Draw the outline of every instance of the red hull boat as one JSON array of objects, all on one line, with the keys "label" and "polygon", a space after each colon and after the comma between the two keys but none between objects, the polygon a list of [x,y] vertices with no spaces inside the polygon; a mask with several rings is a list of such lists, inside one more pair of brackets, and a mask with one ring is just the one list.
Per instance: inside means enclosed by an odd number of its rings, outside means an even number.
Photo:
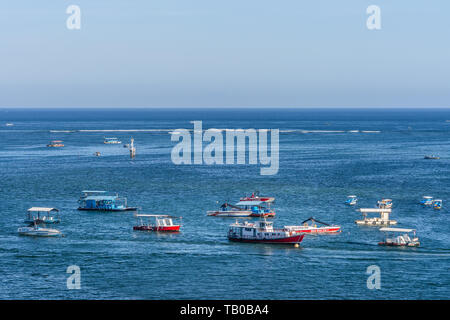
[{"label": "red hull boat", "polygon": [[[144,231],[167,232],[179,232],[181,224],[174,224],[172,219],[180,218],[182,217],[175,217],[167,215],[140,214],[136,214],[135,217],[140,219],[139,225],[133,226],[133,230],[140,231]],[[144,217],[151,221],[144,221]]]},{"label": "red hull boat", "polygon": [[250,223],[247,221],[240,223],[236,222],[229,227],[228,238],[230,241],[239,242],[263,243],[282,244],[293,244],[298,245],[304,238],[305,234],[299,234],[288,229],[284,228],[273,228],[273,222],[269,222],[265,218],[255,223]]}]

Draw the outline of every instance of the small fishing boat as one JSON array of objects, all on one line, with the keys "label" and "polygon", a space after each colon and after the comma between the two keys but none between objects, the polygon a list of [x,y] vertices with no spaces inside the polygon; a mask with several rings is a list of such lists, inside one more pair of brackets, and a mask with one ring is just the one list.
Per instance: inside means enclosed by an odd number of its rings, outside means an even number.
[{"label": "small fishing boat", "polygon": [[36,207],[32,207],[27,210],[27,214],[26,218],[24,222],[26,223],[47,224],[51,224],[60,223],[59,210],[55,208]]},{"label": "small fishing boat", "polygon": [[432,206],[433,202],[433,197],[429,196],[423,196],[423,199],[419,202],[424,206]]},{"label": "small fishing boat", "polygon": [[[385,239],[377,244],[383,246],[399,246],[414,247],[418,247],[420,244],[419,238],[416,235],[416,229],[390,228],[381,228],[380,231],[385,232]],[[393,237],[392,235],[397,233],[401,233],[403,234]],[[412,232],[412,238],[408,235]]]},{"label": "small fishing boat", "polygon": [[[320,234],[328,234],[337,233],[341,232],[341,227],[336,225],[330,225],[326,223],[320,221],[312,217],[309,218],[302,222],[300,226],[285,226],[286,229],[299,233]],[[322,227],[318,227],[316,223],[323,225]],[[313,224],[308,224],[308,222],[315,223]]]},{"label": "small fishing boat", "polygon": [[258,191],[251,193],[251,196],[245,197],[240,198],[240,201],[257,201],[266,202],[270,203],[275,201],[275,197],[263,196],[259,195],[259,191]]},{"label": "small fishing boat", "polygon": [[101,156],[101,153],[99,152],[95,152],[94,155],[98,157],[99,156]]},{"label": "small fishing boat", "polygon": [[59,140],[56,140],[52,141],[48,144],[47,143],[47,147],[64,147],[63,141]]},{"label": "small fishing boat", "polygon": [[260,243],[283,244],[294,244],[297,246],[304,238],[305,234],[300,234],[286,228],[273,228],[273,222],[270,222],[265,219],[262,219],[254,223],[250,223],[247,221],[241,223],[237,221],[229,226],[228,237],[229,241],[242,242]]},{"label": "small fishing boat", "polygon": [[108,137],[110,138],[105,137],[104,140],[104,144],[121,144],[121,141],[118,140],[118,138],[112,137]]},{"label": "small fishing boat", "polygon": [[435,199],[437,200],[433,200],[433,204],[432,205],[435,210],[440,210],[442,207],[442,203],[443,201],[439,199]]},{"label": "small fishing boat", "polygon": [[31,226],[18,228],[18,231],[19,235],[30,236],[47,237],[51,237],[62,236],[62,233],[58,230],[57,229],[45,228],[39,226],[35,223]]},{"label": "small fishing boat", "polygon": [[82,195],[78,201],[79,205],[78,210],[93,211],[136,211],[138,207],[127,207],[127,198],[119,198],[118,194],[114,195],[107,195],[107,191],[82,191]]},{"label": "small fishing boat", "polygon": [[[355,223],[359,225],[368,226],[386,226],[393,225],[397,224],[397,221],[393,220],[389,220],[389,216],[391,212],[391,208],[362,208],[357,210],[363,214],[363,219],[361,220],[356,220]],[[379,213],[381,217],[367,217],[368,212],[369,213]]]},{"label": "small fishing boat", "polygon": [[435,155],[426,155],[425,154],[424,159],[440,159],[440,157]]},{"label": "small fishing boat", "polygon": [[350,205],[348,206],[356,205],[358,200],[356,195],[350,195],[347,197],[347,201],[346,199],[345,204]]},{"label": "small fishing boat", "polygon": [[6,126],[14,126],[14,124],[12,123],[6,123]]},{"label": "small fishing boat", "polygon": [[135,217],[139,219],[139,225],[133,226],[133,230],[144,231],[170,232],[179,232],[181,224],[174,224],[172,219],[182,219],[182,217],[176,217],[168,215],[143,214],[142,214],[136,214]]},{"label": "small fishing boat", "polygon": [[393,199],[382,199],[382,200],[377,202],[377,207],[380,208],[392,208],[393,203],[392,200]]}]

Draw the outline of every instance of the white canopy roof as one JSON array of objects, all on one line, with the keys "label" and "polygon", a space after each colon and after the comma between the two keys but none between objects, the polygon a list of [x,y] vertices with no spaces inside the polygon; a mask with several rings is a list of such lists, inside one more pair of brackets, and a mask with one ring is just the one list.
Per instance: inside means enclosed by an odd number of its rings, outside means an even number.
[{"label": "white canopy roof", "polygon": [[391,212],[391,209],[389,208],[361,208],[357,210],[363,213],[374,213]]},{"label": "white canopy roof", "polygon": [[397,228],[381,228],[380,231],[387,232],[411,232],[415,231],[415,229],[411,229]]},{"label": "white canopy roof", "polygon": [[37,207],[33,207],[31,208],[30,208],[26,211],[33,212],[44,212],[59,211],[58,209],[54,208]]},{"label": "white canopy roof", "polygon": [[234,205],[239,206],[252,206],[256,205],[257,206],[263,204],[261,203],[266,203],[263,201],[240,201]]},{"label": "white canopy roof", "polygon": [[431,199],[434,197],[430,196],[423,196],[423,198],[427,199]]}]

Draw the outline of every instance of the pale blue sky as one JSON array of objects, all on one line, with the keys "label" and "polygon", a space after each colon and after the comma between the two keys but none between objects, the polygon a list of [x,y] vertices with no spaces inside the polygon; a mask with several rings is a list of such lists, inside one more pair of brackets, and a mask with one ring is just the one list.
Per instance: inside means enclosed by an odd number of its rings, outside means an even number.
[{"label": "pale blue sky", "polygon": [[[163,106],[233,107],[240,106],[322,106],[326,107],[341,106],[450,106],[450,0],[370,0],[279,0],[72,0],[16,0],[0,2],[0,107],[25,106],[48,107]],[[366,28],[366,9],[371,3],[381,7],[382,30],[371,31]],[[66,25],[66,8],[71,4],[80,5],[82,14],[81,30],[67,30]]]}]

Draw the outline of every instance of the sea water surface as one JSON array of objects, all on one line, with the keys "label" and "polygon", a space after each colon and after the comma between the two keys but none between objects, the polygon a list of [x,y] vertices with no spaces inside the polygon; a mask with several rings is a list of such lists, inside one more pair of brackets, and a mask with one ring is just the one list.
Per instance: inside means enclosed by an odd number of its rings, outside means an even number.
[{"label": "sea water surface", "polygon": [[[0,109],[0,116],[0,251],[0,299],[448,299],[450,292],[450,226],[449,222],[450,182],[450,110],[436,109],[418,110],[408,109],[159,109]],[[278,175],[261,176],[259,165],[174,165],[171,160],[171,152],[174,145],[169,132],[178,128],[193,129],[193,120],[203,120],[203,128],[280,129],[280,159]],[[206,211],[216,209],[225,199],[234,202],[256,190],[275,197],[276,226],[297,224],[310,217],[342,226],[342,234],[305,237],[299,248],[293,246],[231,243],[225,236],[233,218],[206,217]],[[133,212],[110,213],[76,211],[80,191],[88,189],[116,192],[128,198],[129,205],[141,207],[141,212],[183,216],[183,225],[180,234],[163,234],[133,231]],[[383,235],[375,228],[358,226],[353,222],[361,217],[355,208],[373,206],[383,197],[392,198],[394,203],[392,218],[398,221],[398,227],[416,228],[421,241],[419,248],[387,248],[376,245]],[[55,207],[61,210],[62,221],[57,227],[66,235],[62,238],[36,238],[19,236],[16,229],[22,226],[27,208],[33,206]],[[127,149],[120,145],[103,145],[103,137],[116,137],[126,144],[133,136],[137,150],[136,158],[131,160]],[[81,271],[81,289],[67,289],[67,267],[78,265]],[[381,269],[381,289],[369,289],[367,268],[374,265]],[[420,206],[419,201],[425,194],[444,200],[444,208],[438,211]],[[359,196],[358,206],[354,208],[343,205],[350,193]],[[50,140],[64,140],[64,148],[46,148]],[[426,154],[438,154],[441,160],[423,160]]]}]

